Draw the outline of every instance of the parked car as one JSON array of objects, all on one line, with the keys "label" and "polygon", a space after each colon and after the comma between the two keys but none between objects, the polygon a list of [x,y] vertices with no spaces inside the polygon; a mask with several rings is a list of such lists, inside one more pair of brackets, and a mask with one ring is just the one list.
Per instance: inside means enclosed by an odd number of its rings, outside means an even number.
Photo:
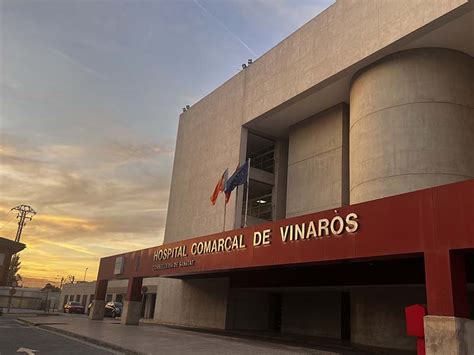
[{"label": "parked car", "polygon": [[84,313],[84,306],[79,302],[67,302],[64,306],[64,313]]},{"label": "parked car", "polygon": [[[122,303],[118,302],[109,302],[105,305],[104,316],[113,318],[122,316],[121,315],[123,306]],[[90,313],[92,306],[92,301],[88,306],[87,310],[87,314],[91,314]]]},{"label": "parked car", "polygon": [[122,316],[121,315],[122,309],[123,308],[122,303],[116,302],[109,302],[105,305],[105,309],[104,316],[109,316],[113,318]]}]

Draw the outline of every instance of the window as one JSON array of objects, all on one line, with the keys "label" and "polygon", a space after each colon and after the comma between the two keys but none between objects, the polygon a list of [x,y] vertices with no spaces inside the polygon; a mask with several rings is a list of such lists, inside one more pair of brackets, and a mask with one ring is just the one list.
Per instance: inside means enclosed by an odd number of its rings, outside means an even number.
[{"label": "window", "polygon": [[274,173],[275,167],[274,150],[275,152],[275,143],[273,140],[251,133],[248,134],[247,151],[247,158],[251,158],[250,165],[251,167],[271,173]]},{"label": "window", "polygon": [[[249,180],[249,190],[248,215],[262,220],[272,220],[272,194],[273,186],[254,180]],[[245,209],[245,205],[243,208]]]}]

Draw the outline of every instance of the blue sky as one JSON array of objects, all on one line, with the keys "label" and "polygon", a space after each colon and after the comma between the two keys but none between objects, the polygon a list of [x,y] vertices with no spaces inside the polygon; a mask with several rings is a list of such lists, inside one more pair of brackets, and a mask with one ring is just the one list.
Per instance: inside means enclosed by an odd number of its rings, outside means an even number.
[{"label": "blue sky", "polygon": [[65,274],[82,274],[85,267],[89,268],[89,279],[95,279],[99,257],[160,244],[163,236],[176,133],[179,114],[185,104],[191,105],[238,72],[249,57],[256,59],[331,4],[333,0],[85,0],[0,0],[0,236],[14,238],[16,225],[10,208],[23,203],[29,204],[39,212],[36,218],[25,228],[23,240],[29,247],[23,254],[23,273],[25,277],[50,279]]}]

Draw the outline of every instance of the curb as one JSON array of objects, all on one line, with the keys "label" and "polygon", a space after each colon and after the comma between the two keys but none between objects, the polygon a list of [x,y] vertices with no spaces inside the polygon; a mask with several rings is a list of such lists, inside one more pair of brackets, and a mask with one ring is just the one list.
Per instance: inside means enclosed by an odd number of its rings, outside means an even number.
[{"label": "curb", "polygon": [[82,335],[69,331],[46,325],[47,324],[37,323],[33,321],[25,319],[17,318],[17,322],[36,327],[59,334],[66,335],[70,337],[85,341],[99,346],[120,352],[129,355],[146,355],[146,353],[136,351],[103,341],[93,338]]}]

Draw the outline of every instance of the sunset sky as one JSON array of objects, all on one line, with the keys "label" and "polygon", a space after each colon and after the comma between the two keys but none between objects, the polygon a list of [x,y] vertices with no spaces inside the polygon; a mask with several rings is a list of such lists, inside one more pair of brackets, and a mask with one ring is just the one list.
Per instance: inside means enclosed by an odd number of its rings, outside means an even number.
[{"label": "sunset sky", "polygon": [[24,277],[26,286],[42,286],[48,281],[58,283],[61,276],[74,275],[81,281],[87,266],[87,280],[95,280],[100,257],[162,244],[178,119],[182,106],[194,103],[238,72],[249,57],[256,59],[299,27],[331,4],[331,0],[40,0],[0,0],[0,236],[14,239],[17,226],[12,207],[21,204],[31,205],[38,213],[26,226],[21,240],[28,248],[21,253],[22,267],[20,274]]}]

